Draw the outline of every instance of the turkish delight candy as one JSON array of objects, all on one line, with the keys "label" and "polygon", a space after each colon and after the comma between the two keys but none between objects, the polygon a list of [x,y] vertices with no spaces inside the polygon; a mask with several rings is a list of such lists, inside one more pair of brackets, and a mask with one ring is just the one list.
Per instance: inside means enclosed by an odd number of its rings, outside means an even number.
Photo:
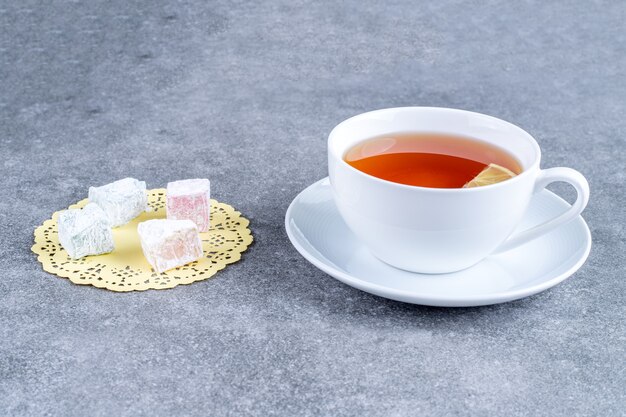
[{"label": "turkish delight candy", "polygon": [[132,178],[126,178],[98,187],[89,187],[89,201],[95,203],[101,207],[108,217],[113,227],[124,225],[147,209],[146,183]]},{"label": "turkish delight candy", "polygon": [[179,220],[187,219],[192,221],[197,225],[200,232],[205,232],[209,231],[210,225],[210,183],[208,179],[188,179],[168,183],[167,188],[167,218]]},{"label": "turkish delight candy", "polygon": [[59,241],[71,258],[76,259],[89,255],[96,255],[110,252],[114,250],[114,245],[110,222],[103,210],[97,205],[93,203],[88,203],[83,209],[70,209],[62,211],[59,215],[57,221]]},{"label": "turkish delight candy", "polygon": [[138,225],[138,231],[144,255],[155,271],[159,273],[194,261],[200,258],[203,253],[201,241],[196,224],[190,220],[153,219],[143,222]]}]

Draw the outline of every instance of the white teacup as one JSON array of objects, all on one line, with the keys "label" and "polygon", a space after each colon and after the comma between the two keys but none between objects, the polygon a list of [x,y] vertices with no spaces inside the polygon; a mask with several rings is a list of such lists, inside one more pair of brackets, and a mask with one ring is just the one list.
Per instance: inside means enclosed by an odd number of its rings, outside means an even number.
[{"label": "white teacup", "polygon": [[[532,240],[573,219],[583,211],[589,199],[589,186],[583,175],[569,168],[540,169],[541,152],[537,143],[529,133],[510,123],[487,115],[455,109],[423,107],[406,107],[378,110],[358,115],[342,122],[333,129],[328,138],[329,175],[335,201],[341,215],[348,226],[377,258],[395,267],[414,272],[429,273],[444,273],[457,271],[472,266],[491,254],[508,250]],[[425,132],[450,134],[476,138],[498,146],[516,157],[524,171],[514,178],[496,184],[473,188],[449,189],[412,186],[387,181],[359,171],[344,161],[344,154],[358,142],[381,135],[407,132]],[[574,186],[578,195],[572,207],[561,215],[529,230],[510,236],[521,220],[533,194],[555,181],[566,182]]]}]

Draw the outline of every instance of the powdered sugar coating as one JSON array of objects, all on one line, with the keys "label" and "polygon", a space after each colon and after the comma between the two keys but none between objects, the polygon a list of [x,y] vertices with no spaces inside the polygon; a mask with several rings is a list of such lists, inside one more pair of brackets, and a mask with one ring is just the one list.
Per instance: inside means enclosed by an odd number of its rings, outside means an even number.
[{"label": "powdered sugar coating", "polygon": [[198,233],[198,229],[194,222],[187,220],[155,219],[143,222],[138,225],[138,231],[144,255],[155,271],[160,273],[170,269],[178,267],[197,260],[201,257],[203,253],[201,240]]},{"label": "powdered sugar coating", "polygon": [[94,203],[101,207],[111,222],[112,227],[116,227],[125,224],[146,210],[147,206],[146,183],[132,178],[126,178],[98,187],[89,187],[89,201]]},{"label": "powdered sugar coating", "polygon": [[180,220],[186,219],[192,221],[197,225],[200,232],[207,232],[210,228],[210,183],[208,179],[188,179],[168,183],[167,188],[167,219]]},{"label": "powdered sugar coating", "polygon": [[83,209],[70,209],[62,211],[58,216],[57,223],[59,242],[72,259],[78,259],[90,255],[95,255],[112,252],[114,248],[114,243],[109,220],[103,210],[97,205],[93,203],[89,203]]}]

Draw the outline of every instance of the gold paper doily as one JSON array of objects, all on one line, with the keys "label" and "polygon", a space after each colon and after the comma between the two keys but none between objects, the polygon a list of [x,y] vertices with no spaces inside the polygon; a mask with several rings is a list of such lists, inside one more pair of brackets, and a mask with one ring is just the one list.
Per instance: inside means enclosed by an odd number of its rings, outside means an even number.
[{"label": "gold paper doily", "polygon": [[[112,229],[116,249],[112,253],[94,256],[89,256],[76,260],[70,258],[58,241],[57,226],[56,220],[59,212],[54,213],[52,217],[36,228],[34,233],[35,243],[32,247],[45,271],[70,279],[73,283],[98,287],[120,292],[139,291],[150,289],[164,289],[207,279],[228,265],[239,260],[243,251],[252,243],[253,238],[246,219],[230,205],[211,200],[211,228],[209,232],[200,233],[203,245],[204,257],[190,264],[161,273],[154,272],[142,253],[137,230],[138,223],[152,219],[166,217],[165,206],[166,189],[148,190],[148,205],[152,210],[145,212],[125,225]],[[69,207],[78,208],[87,204],[88,200],[85,199]]]}]

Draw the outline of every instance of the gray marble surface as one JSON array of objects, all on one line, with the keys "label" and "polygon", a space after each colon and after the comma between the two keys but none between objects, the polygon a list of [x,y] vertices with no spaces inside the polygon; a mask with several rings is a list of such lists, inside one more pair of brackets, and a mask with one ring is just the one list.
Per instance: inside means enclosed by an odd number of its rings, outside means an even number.
[{"label": "gray marble surface", "polygon": [[[622,1],[539,1],[329,2],[123,1],[0,1],[0,318],[0,415],[100,416],[251,415],[318,416],[492,415],[509,416],[626,416],[626,209],[626,53],[626,4]],[[572,166],[588,176],[593,194],[585,215],[595,241],[588,262],[571,279],[537,296],[497,306],[462,309],[427,308],[382,299],[345,286],[311,266],[290,246],[283,228],[284,211],[297,192],[326,175],[325,138],[332,127],[345,118],[367,110],[404,105],[452,106],[490,114],[517,123],[535,135],[544,150],[543,166]],[[155,188],[177,178],[211,177],[214,197],[237,206],[249,219],[256,240],[243,259],[211,280],[166,291],[120,294],[76,285],[43,272],[30,251],[33,229],[54,211],[86,196],[88,185],[105,183],[126,176],[136,176]],[[574,193],[566,186],[554,188],[571,200]]]}]

